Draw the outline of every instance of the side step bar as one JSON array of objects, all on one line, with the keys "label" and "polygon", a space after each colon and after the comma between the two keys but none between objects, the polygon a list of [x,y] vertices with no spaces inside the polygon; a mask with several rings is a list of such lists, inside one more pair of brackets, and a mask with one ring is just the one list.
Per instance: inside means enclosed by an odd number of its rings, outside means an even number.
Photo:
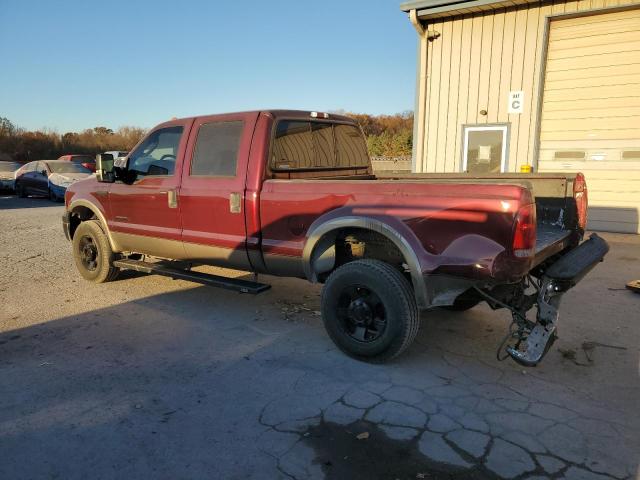
[{"label": "side step bar", "polygon": [[176,268],[168,265],[164,262],[153,263],[129,259],[115,260],[112,264],[118,268],[165,276],[173,278],[236,291],[243,293],[257,294],[265,291],[271,288],[271,285],[235,278],[231,278]]}]

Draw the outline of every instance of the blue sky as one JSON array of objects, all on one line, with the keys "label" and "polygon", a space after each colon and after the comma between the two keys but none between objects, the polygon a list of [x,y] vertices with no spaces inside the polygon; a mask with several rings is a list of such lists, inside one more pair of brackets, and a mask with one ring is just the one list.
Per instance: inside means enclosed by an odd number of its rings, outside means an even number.
[{"label": "blue sky", "polygon": [[376,114],[400,112],[414,108],[416,37],[410,22],[399,8],[400,0],[292,0],[198,1],[194,0],[152,1],[58,1],[0,0],[0,115],[27,129],[50,128],[62,133],[102,125],[113,128],[124,125],[150,127],[169,118],[220,112],[265,108],[295,108],[324,111],[342,109]]}]

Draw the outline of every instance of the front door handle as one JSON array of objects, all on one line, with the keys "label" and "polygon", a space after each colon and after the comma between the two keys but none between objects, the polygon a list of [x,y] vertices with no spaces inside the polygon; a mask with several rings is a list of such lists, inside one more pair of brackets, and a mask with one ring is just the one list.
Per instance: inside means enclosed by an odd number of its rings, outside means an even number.
[{"label": "front door handle", "polygon": [[167,192],[168,207],[172,209],[177,208],[178,206],[178,200],[177,191],[173,189]]}]

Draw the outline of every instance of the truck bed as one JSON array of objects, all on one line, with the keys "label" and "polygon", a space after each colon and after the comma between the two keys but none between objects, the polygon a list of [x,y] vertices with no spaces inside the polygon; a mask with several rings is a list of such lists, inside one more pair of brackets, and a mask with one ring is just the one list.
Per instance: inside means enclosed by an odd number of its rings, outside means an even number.
[{"label": "truck bed", "polygon": [[511,173],[489,174],[480,175],[461,173],[429,173],[425,174],[405,174],[401,175],[385,174],[375,176],[380,180],[391,180],[429,182],[427,183],[509,184],[525,186],[531,190],[535,198],[537,214],[537,238],[534,264],[538,265],[546,259],[572,245],[577,244],[579,238],[577,234],[573,186],[575,175],[563,173],[525,174]]},{"label": "truck bed", "polygon": [[537,229],[536,248],[536,256],[535,263],[538,264],[550,256],[563,250],[570,244],[571,236],[572,232],[557,226],[538,223]]}]

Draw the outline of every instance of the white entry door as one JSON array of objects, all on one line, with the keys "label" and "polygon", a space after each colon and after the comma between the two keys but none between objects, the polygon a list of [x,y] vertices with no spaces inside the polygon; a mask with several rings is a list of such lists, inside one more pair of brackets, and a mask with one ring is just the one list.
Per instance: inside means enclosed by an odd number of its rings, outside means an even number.
[{"label": "white entry door", "polygon": [[464,126],[463,131],[463,148],[462,171],[467,173],[486,174],[506,172],[507,166],[507,152],[508,124],[500,125]]}]

